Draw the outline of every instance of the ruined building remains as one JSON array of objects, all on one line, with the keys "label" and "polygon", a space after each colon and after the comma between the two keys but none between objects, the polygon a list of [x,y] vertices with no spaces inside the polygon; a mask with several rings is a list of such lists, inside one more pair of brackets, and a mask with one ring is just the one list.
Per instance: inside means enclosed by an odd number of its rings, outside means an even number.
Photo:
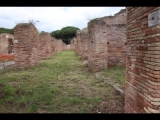
[{"label": "ruined building remains", "polygon": [[126,70],[126,78],[125,99],[125,112],[128,113],[160,113],[160,91],[159,93],[160,87],[160,21],[160,7],[127,7],[127,43]]}]

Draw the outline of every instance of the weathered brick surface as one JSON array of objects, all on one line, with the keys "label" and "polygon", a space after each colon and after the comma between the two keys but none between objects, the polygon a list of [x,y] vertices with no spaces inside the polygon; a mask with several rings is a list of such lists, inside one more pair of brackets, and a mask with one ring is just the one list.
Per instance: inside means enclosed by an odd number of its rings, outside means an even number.
[{"label": "weathered brick surface", "polygon": [[27,24],[23,24],[15,26],[14,31],[14,39],[18,41],[18,43],[14,43],[14,51],[16,67],[20,69],[22,68],[26,68],[31,67],[38,64],[39,58],[38,52],[39,48],[39,35],[38,31],[34,25],[33,24],[25,23]]},{"label": "weathered brick surface", "polygon": [[125,66],[125,59],[126,49],[125,45],[126,39],[126,9],[122,10],[113,16],[109,16],[95,19],[88,23],[89,40],[88,41],[88,66],[90,70],[94,71],[98,71],[111,66],[117,65],[121,66]]},{"label": "weathered brick surface", "polygon": [[81,45],[81,43],[80,39],[81,41],[80,34],[80,30],[77,30],[76,37],[77,41],[77,45],[76,46],[77,50],[76,50],[78,55],[80,56],[82,51],[81,48],[82,50]]},{"label": "weathered brick surface", "polygon": [[51,51],[52,55],[56,54],[56,50],[55,52],[56,46],[56,39],[52,37],[51,40]]},{"label": "weathered brick surface", "polygon": [[73,37],[70,43],[70,49],[76,52],[77,54],[77,40],[74,36],[74,39]]},{"label": "weathered brick surface", "polygon": [[108,47],[107,45],[108,49],[108,67],[117,65],[120,66],[125,66],[126,62],[125,60],[126,54],[126,44],[125,46],[126,40],[126,25],[124,24],[116,24],[112,25],[107,25],[107,41]]},{"label": "weathered brick surface", "polygon": [[55,43],[56,47],[55,49],[56,53],[58,53],[62,51],[67,49],[67,45],[63,43],[61,39],[57,39],[56,41],[56,45]]},{"label": "weathered brick surface", "polygon": [[[5,33],[1,33],[3,34],[0,34],[0,55],[4,54],[8,54],[8,52],[11,53],[15,52],[14,51],[13,47],[14,49],[14,42],[13,44],[14,36],[11,34]],[[9,52],[10,46],[11,45],[13,45],[11,50]]]},{"label": "weathered brick surface", "polygon": [[52,38],[50,34],[46,32],[45,34],[45,32],[41,35],[40,35],[39,39],[40,38],[39,42],[40,46],[39,48],[40,58],[41,60],[48,59],[52,54],[52,50],[51,46],[52,42],[51,43]]},{"label": "weathered brick surface", "polygon": [[88,38],[89,40],[88,35],[88,28],[85,28],[81,30],[80,33],[80,41],[79,39],[80,44],[80,48],[81,52],[80,51],[81,60],[87,60],[88,58],[88,49],[87,51],[88,45]]},{"label": "weathered brick surface", "polygon": [[127,42],[126,49],[127,47],[126,66],[126,78],[125,99],[125,112],[128,113],[160,113],[160,82],[159,84],[160,78],[160,60],[159,62],[160,54],[160,35],[159,33],[160,29],[159,25],[151,26],[153,27],[148,27],[148,15],[154,11],[160,9],[160,7],[127,7]]}]

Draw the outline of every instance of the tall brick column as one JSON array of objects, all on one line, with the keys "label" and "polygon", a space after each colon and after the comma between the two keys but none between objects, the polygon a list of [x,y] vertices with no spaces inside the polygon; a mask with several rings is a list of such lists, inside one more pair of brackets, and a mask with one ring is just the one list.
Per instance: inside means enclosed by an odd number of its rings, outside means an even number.
[{"label": "tall brick column", "polygon": [[80,30],[77,30],[76,36],[77,42],[77,54],[80,55],[81,55],[81,47],[80,34]]},{"label": "tall brick column", "polygon": [[89,69],[93,71],[97,71],[108,68],[109,67],[117,65],[120,66],[125,66],[125,61],[126,49],[125,45],[126,39],[126,9],[123,9],[121,10],[113,16],[106,16],[101,18],[97,18],[92,20],[88,23],[88,32],[89,36],[88,45],[88,65]]},{"label": "tall brick column", "polygon": [[88,66],[90,70],[94,72],[97,71],[101,70],[105,68],[107,68],[108,63],[107,60],[108,60],[107,57],[107,52],[108,54],[107,49],[108,49],[107,47],[106,28],[106,24],[102,19],[98,19],[93,21],[92,21],[88,23],[88,31],[89,35],[88,46]]},{"label": "tall brick column", "polygon": [[39,51],[40,55],[40,59],[44,60],[45,59],[49,59],[47,58],[51,57],[52,53],[51,42],[52,37],[51,36],[48,32],[43,32],[40,36],[40,46]]},{"label": "tall brick column", "polygon": [[80,33],[81,49],[81,60],[87,60],[88,59],[88,55],[87,51],[88,43],[87,45],[88,41],[88,28],[85,28],[81,30]]},{"label": "tall brick column", "polygon": [[38,64],[39,59],[38,55],[39,45],[39,35],[38,31],[35,26],[31,23],[21,23],[17,25],[16,25],[14,29],[14,51],[16,67],[20,69],[31,67]]},{"label": "tall brick column", "polygon": [[127,47],[126,68],[126,78],[125,99],[125,112],[128,113],[160,113],[160,21],[160,7],[127,7]]}]

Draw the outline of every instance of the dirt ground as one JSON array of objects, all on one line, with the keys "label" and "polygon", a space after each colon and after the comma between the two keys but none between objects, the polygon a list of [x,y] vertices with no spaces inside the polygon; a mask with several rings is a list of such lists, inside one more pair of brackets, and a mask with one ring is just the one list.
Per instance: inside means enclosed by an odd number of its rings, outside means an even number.
[{"label": "dirt ground", "polygon": [[116,91],[116,90],[112,92],[112,98],[108,99],[105,101],[101,103],[97,106],[94,106],[92,110],[93,113],[100,113],[98,114],[105,113],[124,113],[124,96],[120,94]]}]

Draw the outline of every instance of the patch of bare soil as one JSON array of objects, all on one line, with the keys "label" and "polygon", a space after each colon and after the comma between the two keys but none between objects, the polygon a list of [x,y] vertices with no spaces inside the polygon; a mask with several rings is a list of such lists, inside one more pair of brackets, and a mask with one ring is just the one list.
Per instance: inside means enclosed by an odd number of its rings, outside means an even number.
[{"label": "patch of bare soil", "polygon": [[[116,82],[116,81],[109,77],[105,78],[107,77],[103,76],[101,72],[98,72],[94,75],[98,78],[103,82],[106,84],[109,84],[114,88],[113,91],[111,91],[109,96],[112,96],[110,97],[109,97],[104,101],[102,102],[98,105],[93,107],[92,112],[95,113],[124,113],[124,87],[122,84]],[[117,86],[116,88],[113,86]],[[120,88],[121,91],[119,91]],[[117,89],[118,88],[118,91]]]},{"label": "patch of bare soil", "polygon": [[98,105],[93,107],[92,112],[95,113],[100,113],[98,114],[105,113],[124,113],[124,95],[120,94],[115,89],[111,94],[112,97],[104,101]]}]

